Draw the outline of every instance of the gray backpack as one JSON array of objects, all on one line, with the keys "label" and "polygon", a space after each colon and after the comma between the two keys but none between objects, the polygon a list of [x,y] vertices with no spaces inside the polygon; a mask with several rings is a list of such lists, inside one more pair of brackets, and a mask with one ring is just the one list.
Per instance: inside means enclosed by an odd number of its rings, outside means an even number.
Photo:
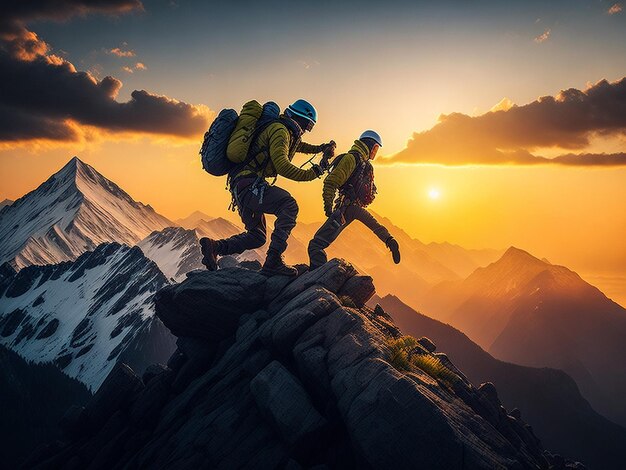
[{"label": "gray backpack", "polygon": [[235,128],[237,122],[238,116],[237,112],[232,109],[223,109],[215,119],[206,133],[201,147],[200,152],[203,169],[212,175],[217,176],[222,176],[228,174],[236,165],[227,158],[226,151],[230,136]]}]

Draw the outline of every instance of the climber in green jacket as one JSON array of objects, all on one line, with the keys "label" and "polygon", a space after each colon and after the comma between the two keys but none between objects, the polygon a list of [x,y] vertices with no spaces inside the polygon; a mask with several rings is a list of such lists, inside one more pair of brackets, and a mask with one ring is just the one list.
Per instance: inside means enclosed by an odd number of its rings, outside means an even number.
[{"label": "climber in green jacket", "polygon": [[285,190],[267,182],[266,178],[274,178],[280,176],[297,181],[310,181],[320,177],[326,169],[315,163],[311,168],[303,169],[296,166],[291,162],[296,152],[314,154],[321,152],[330,153],[334,151],[334,142],[320,145],[312,145],[301,141],[303,133],[311,131],[317,120],[317,112],[311,104],[304,100],[297,100],[285,110],[278,121],[270,124],[260,132],[251,146],[251,155],[255,156],[242,168],[238,168],[235,174],[229,175],[229,188],[233,196],[233,200],[245,227],[245,232],[220,240],[215,240],[204,237],[200,241],[203,257],[203,264],[210,270],[217,270],[217,256],[240,253],[249,249],[259,248],[265,244],[267,235],[265,213],[277,216],[262,273],[269,275],[297,275],[297,269],[284,263],[283,254],[287,247],[287,240],[296,223],[298,208],[296,200]]},{"label": "climber in green jacket", "polygon": [[[323,193],[324,211],[328,218],[316,233],[308,246],[311,270],[315,269],[327,261],[325,250],[353,220],[359,220],[371,230],[390,249],[393,260],[397,265],[400,261],[400,253],[398,243],[385,227],[379,223],[365,207],[374,201],[376,191],[373,169],[370,161],[374,159],[378,150],[382,145],[382,140],[378,133],[370,130],[364,132],[347,153],[337,156],[330,167],[330,171],[323,184]],[[334,198],[338,191],[338,198]]]}]

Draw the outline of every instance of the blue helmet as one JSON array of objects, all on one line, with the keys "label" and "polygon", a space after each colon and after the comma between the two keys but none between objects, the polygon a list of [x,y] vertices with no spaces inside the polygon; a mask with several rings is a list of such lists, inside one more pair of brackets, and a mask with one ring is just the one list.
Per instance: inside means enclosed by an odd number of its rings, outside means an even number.
[{"label": "blue helmet", "polygon": [[373,140],[381,147],[383,147],[382,140],[382,139],[378,133],[372,130],[367,130],[363,132],[359,138],[359,140],[364,140],[362,139],[368,138]]},{"label": "blue helmet", "polygon": [[315,124],[317,120],[317,111],[307,100],[299,99],[292,104],[286,108],[292,113],[308,120],[313,124]]}]

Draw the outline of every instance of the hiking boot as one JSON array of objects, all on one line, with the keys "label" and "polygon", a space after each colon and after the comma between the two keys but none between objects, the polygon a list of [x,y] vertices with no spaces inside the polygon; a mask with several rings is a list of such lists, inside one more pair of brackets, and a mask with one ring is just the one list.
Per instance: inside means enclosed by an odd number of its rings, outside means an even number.
[{"label": "hiking boot", "polygon": [[216,245],[216,241],[206,237],[204,237],[199,240],[203,257],[202,263],[208,270],[213,271],[217,270],[217,260]]},{"label": "hiking boot", "polygon": [[269,252],[267,256],[264,264],[261,270],[261,273],[268,276],[280,275],[285,276],[298,276],[298,269],[292,266],[286,265],[283,259],[282,254],[274,254],[273,252]]},{"label": "hiking boot", "polygon": [[388,247],[391,252],[394,263],[396,264],[400,263],[401,258],[399,248],[398,242],[393,237],[389,237],[386,242],[386,246]]}]

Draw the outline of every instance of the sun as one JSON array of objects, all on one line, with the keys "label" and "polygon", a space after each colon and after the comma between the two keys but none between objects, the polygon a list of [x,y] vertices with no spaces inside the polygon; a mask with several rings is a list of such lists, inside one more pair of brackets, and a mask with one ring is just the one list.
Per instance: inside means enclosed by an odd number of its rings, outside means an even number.
[{"label": "sun", "polygon": [[438,200],[441,196],[441,191],[437,188],[433,188],[435,187],[428,189],[428,197],[432,200]]}]

